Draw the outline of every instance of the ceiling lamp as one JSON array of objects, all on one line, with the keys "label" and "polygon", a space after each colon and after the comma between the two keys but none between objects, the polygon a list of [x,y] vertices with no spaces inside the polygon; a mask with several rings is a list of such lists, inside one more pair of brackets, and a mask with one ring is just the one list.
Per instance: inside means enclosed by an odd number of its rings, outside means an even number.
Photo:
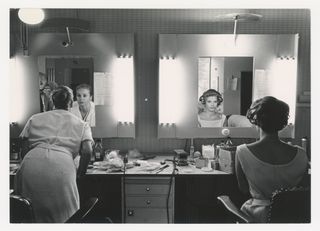
[{"label": "ceiling lamp", "polygon": [[21,8],[20,10],[19,8],[18,15],[20,20],[25,23],[28,24],[34,25],[39,23],[43,21],[44,17],[44,12],[42,9],[36,8]]},{"label": "ceiling lamp", "polygon": [[229,14],[222,15],[216,16],[213,20],[213,21],[218,22],[222,22],[233,21],[234,23],[234,28],[233,32],[234,36],[234,42],[236,42],[237,30],[237,23],[240,21],[259,21],[262,17],[262,15],[250,13],[231,13]]}]

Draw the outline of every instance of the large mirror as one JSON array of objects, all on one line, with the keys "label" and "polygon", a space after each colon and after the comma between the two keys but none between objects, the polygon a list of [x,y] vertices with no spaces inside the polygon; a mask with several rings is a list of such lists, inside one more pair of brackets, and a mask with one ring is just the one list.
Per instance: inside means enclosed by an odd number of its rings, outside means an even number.
[{"label": "large mirror", "polygon": [[230,137],[258,137],[258,132],[246,118],[246,111],[254,100],[270,95],[286,102],[290,108],[289,125],[279,133],[281,137],[294,137],[294,130],[296,103],[296,93],[298,49],[299,36],[297,34],[265,35],[257,35],[239,34],[236,38],[230,34],[159,34],[159,114],[158,137],[163,138],[173,137],[182,138],[196,138],[225,137],[223,129],[228,128]]},{"label": "large mirror", "polygon": [[[41,79],[45,78],[44,82],[70,86],[74,93],[74,110],[77,115],[89,123],[92,129],[93,136],[96,138],[113,137],[135,137],[134,104],[134,67],[133,69],[134,42],[133,34],[75,33],[71,33],[72,44],[66,47],[64,43],[66,35],[62,33],[35,33],[30,40],[30,46],[31,54],[28,60],[37,62],[37,67],[30,65],[26,65],[26,71],[37,71],[33,75],[39,75],[39,88],[41,89],[43,84]],[[89,113],[83,113],[79,110],[82,103],[79,96],[84,97],[90,101],[90,108]],[[47,104],[42,102],[40,90],[40,111],[50,110]],[[121,103],[124,99],[127,104],[124,108]],[[81,85],[80,94],[76,89]],[[35,94],[38,99],[39,95],[38,90]]]}]

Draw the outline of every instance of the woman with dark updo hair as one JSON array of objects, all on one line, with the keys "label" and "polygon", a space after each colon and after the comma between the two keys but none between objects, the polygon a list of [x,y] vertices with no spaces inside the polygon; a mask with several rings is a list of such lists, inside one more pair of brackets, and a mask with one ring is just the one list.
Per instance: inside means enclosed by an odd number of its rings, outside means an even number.
[{"label": "woman with dark updo hair", "polygon": [[[73,94],[71,88],[64,86],[60,86],[53,92],[52,97],[54,106],[54,110],[33,115],[27,122],[20,136],[23,140],[23,145],[27,150],[20,167],[15,176],[15,193],[28,198],[31,200],[35,216],[35,221],[41,223],[63,223],[75,213],[79,208],[79,195],[76,182],[76,178],[85,174],[91,156],[93,139],[89,125],[74,115],[69,110],[73,101]],[[74,159],[80,152],[80,163],[78,169],[75,168]]]},{"label": "woman with dark updo hair", "polygon": [[223,101],[221,94],[217,91],[213,89],[208,89],[210,90],[205,91],[199,99],[200,105],[200,109],[198,113],[198,126],[201,127],[221,127],[226,126],[227,120],[226,121],[226,117],[222,112],[221,114],[221,110],[220,106]]},{"label": "woman with dark updo hair", "polygon": [[304,150],[298,146],[293,146],[284,142],[279,139],[278,132],[287,126],[289,115],[289,106],[284,102],[270,96],[264,98],[256,100],[251,106],[247,113],[247,117],[252,124],[256,125],[259,130],[260,136],[259,140],[250,144],[243,144],[237,147],[235,162],[236,174],[240,190],[245,193],[250,193],[252,198],[247,201],[242,205],[241,210],[251,217],[254,222],[267,222],[267,214],[270,204],[270,200],[273,192],[278,189],[292,187],[296,186],[300,183],[307,172],[308,164],[307,156]]}]

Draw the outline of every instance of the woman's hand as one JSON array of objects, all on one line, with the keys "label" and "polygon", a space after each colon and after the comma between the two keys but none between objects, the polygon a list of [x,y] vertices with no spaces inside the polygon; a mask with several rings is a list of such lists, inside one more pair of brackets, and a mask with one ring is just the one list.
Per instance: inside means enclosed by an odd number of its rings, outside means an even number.
[{"label": "woman's hand", "polygon": [[90,140],[86,140],[81,143],[80,154],[80,160],[79,167],[77,173],[77,178],[79,178],[85,175],[89,162],[91,157],[92,151],[92,145]]}]

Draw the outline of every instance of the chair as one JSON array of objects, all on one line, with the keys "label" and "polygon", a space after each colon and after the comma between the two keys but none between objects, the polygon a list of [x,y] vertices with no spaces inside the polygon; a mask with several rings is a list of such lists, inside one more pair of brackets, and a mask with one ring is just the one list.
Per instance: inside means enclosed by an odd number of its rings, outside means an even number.
[{"label": "chair", "polygon": [[[310,223],[311,219],[310,204],[311,206],[310,195],[310,189],[301,187],[295,187],[293,188],[289,188],[277,190],[272,194],[271,203],[268,213],[268,218],[267,223]],[[218,201],[222,204],[224,208],[232,214],[236,222],[241,223],[251,223],[253,222],[252,218],[247,215],[234,205],[234,203],[230,200],[229,196],[223,195],[217,197]]]},{"label": "chair", "polygon": [[91,221],[88,221],[88,217],[93,210],[96,205],[98,201],[98,198],[94,197],[90,198],[89,197],[89,201],[88,199],[82,208],[81,206],[80,209],[72,216],[64,223],[86,223]]},{"label": "chair", "polygon": [[13,223],[34,223],[35,221],[32,205],[29,199],[21,196],[15,195],[10,195],[10,222]]},{"label": "chair", "polygon": [[[27,198],[23,197],[19,195],[10,195],[10,223],[35,223],[35,219],[31,201]],[[80,208],[77,212],[66,221],[66,223],[88,223],[91,221],[87,218],[89,218],[98,201],[98,198],[94,197],[92,197],[82,206]],[[107,218],[107,222],[111,223],[111,220]]]}]

